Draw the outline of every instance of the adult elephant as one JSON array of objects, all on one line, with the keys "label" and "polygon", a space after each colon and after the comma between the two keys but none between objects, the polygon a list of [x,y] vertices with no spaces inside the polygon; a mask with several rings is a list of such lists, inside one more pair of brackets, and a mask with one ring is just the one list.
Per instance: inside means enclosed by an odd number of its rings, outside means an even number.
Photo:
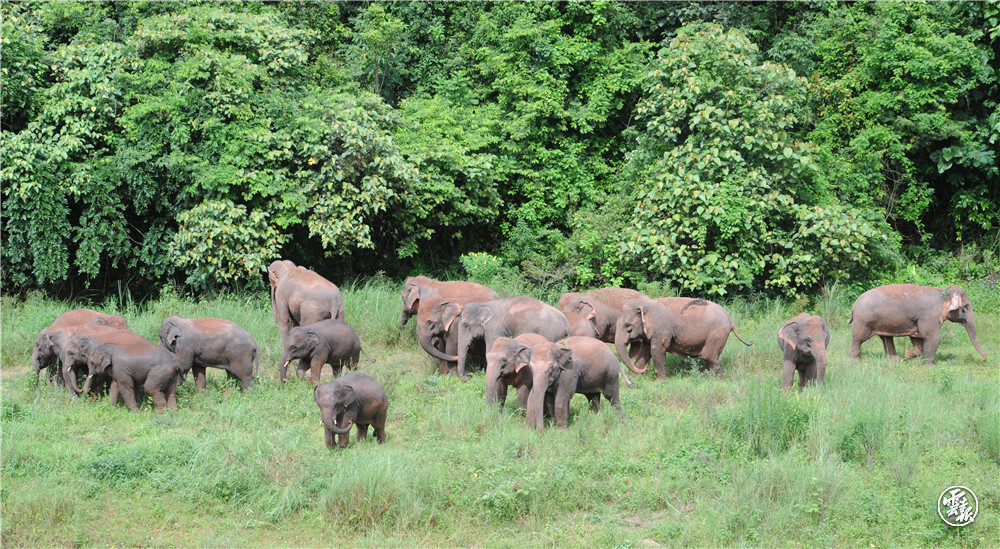
[{"label": "adult elephant", "polygon": [[429,354],[440,361],[439,370],[440,374],[444,375],[457,369],[458,337],[459,330],[457,320],[467,304],[472,303],[482,302],[484,298],[436,298],[425,298],[417,313],[416,337],[420,346]]},{"label": "adult elephant", "polygon": [[283,344],[290,327],[310,324],[331,318],[338,320],[345,320],[345,312],[343,298],[338,287],[320,275],[304,267],[298,266],[288,260],[280,260],[272,262],[268,269],[273,317],[278,325],[280,337]]},{"label": "adult elephant", "polygon": [[940,334],[944,321],[948,320],[964,325],[974,347],[986,362],[987,357],[977,338],[973,306],[963,289],[954,285],[946,288],[928,287],[909,284],[894,284],[877,287],[862,294],[855,302],[852,308],[849,321],[852,325],[852,341],[848,355],[855,359],[859,357],[861,344],[875,335],[881,336],[887,358],[897,358],[893,337],[910,337],[915,349],[904,351],[905,359],[922,355],[925,363],[932,364],[941,339]]},{"label": "adult elephant", "polygon": [[[149,341],[139,335],[127,330],[123,330],[102,326],[81,326],[67,330],[67,336],[64,341],[62,358],[67,377],[67,384],[72,383],[72,389],[78,393],[89,393],[94,385],[108,387],[114,380],[105,372],[99,372],[91,359],[97,348],[104,344],[141,345],[152,345]],[[86,380],[82,389],[77,386],[77,376],[76,371],[81,368],[87,373]]]},{"label": "adult elephant", "polygon": [[649,345],[658,381],[666,379],[665,358],[667,352],[683,357],[699,357],[705,361],[706,368],[714,368],[717,375],[722,377],[722,369],[719,359],[731,332],[746,345],[753,345],[740,337],[728,312],[718,304],[707,300],[678,297],[651,300],[647,298],[631,299],[625,303],[616,328],[615,346],[622,361],[634,374],[643,374],[647,368],[637,368],[630,358],[626,348],[629,343],[641,341]]},{"label": "adult elephant", "polygon": [[[570,326],[565,316],[555,308],[537,299],[525,296],[514,296],[494,301],[468,303],[463,309],[458,320],[459,324],[457,357],[443,357],[448,360],[457,360],[457,374],[464,380],[468,379],[466,375],[466,364],[470,350],[475,343],[482,342],[485,346],[485,350],[491,349],[496,339],[500,337],[513,337],[528,333],[536,333],[551,341],[556,341],[569,335]],[[495,379],[486,379],[487,400],[496,397]]]},{"label": "adult elephant", "polygon": [[585,293],[565,293],[561,295],[558,304],[558,309],[567,315],[571,313],[578,315],[588,320],[593,324],[597,339],[614,344],[617,322],[621,314],[622,306],[630,299],[645,298],[644,294],[632,289],[609,287]]},{"label": "adult elephant", "polygon": [[550,399],[558,428],[565,429],[568,424],[569,401],[574,394],[584,394],[590,402],[590,410],[596,413],[599,409],[601,395],[607,398],[617,411],[621,412],[619,373],[619,362],[604,342],[593,338],[573,336],[558,343],[546,342],[535,344],[531,350],[530,364],[532,383],[526,410],[526,421],[529,428],[536,428],[541,433],[544,429],[543,409],[546,401]]},{"label": "adult elephant", "polygon": [[164,318],[159,331],[159,342],[169,351],[175,353],[184,371],[192,371],[196,388],[200,393],[206,386],[206,366],[225,370],[230,378],[239,380],[244,391],[253,384],[253,376],[258,358],[258,345],[252,335],[236,323],[228,320],[217,318],[185,318],[178,316]]},{"label": "adult elephant", "polygon": [[777,333],[778,344],[782,351],[784,360],[782,390],[786,391],[791,387],[795,372],[798,371],[800,389],[812,382],[823,383],[827,361],[827,350],[830,340],[830,332],[824,320],[820,316],[802,313],[784,323]]},{"label": "adult elephant", "polygon": [[438,281],[425,276],[416,276],[406,278],[401,294],[402,300],[402,307],[399,327],[404,326],[411,317],[418,314],[422,301],[432,298],[455,298],[459,299],[476,298],[481,301],[500,299],[502,297],[491,289],[481,284],[463,281]]}]

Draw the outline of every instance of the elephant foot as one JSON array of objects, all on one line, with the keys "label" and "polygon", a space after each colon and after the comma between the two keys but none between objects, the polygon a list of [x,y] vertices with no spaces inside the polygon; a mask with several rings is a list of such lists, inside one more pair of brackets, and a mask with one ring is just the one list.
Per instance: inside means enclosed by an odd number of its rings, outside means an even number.
[{"label": "elephant foot", "polygon": [[467,375],[461,375],[459,377],[461,381],[465,382],[470,380],[470,377]]},{"label": "elephant foot", "polygon": [[904,352],[904,358],[906,359],[910,359],[915,358],[923,354],[915,349],[906,349]]},{"label": "elephant foot", "polygon": [[660,382],[665,381],[668,379],[666,375],[660,376],[659,375],[653,380],[656,382]]}]

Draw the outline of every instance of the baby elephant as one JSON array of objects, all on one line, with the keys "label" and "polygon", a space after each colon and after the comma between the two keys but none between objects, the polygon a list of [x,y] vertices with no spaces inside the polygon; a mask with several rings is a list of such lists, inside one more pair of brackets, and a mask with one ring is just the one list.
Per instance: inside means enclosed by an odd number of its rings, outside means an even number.
[{"label": "baby elephant", "polygon": [[782,387],[785,392],[791,387],[795,371],[798,371],[800,388],[804,388],[810,382],[823,383],[827,360],[826,352],[830,339],[830,331],[821,317],[805,313],[801,313],[784,324],[779,330],[777,336],[778,343],[784,354],[783,379]]},{"label": "baby elephant", "polygon": [[334,434],[338,435],[338,446],[342,449],[348,445],[351,424],[357,424],[357,438],[359,442],[367,438],[369,424],[374,426],[375,436],[380,443],[385,442],[385,423],[387,415],[387,396],[382,386],[371,376],[358,372],[353,372],[333,381],[319,385],[314,388],[314,400],[320,409],[324,428],[326,445],[332,448],[334,444]]},{"label": "baby elephant", "polygon": [[201,392],[206,387],[206,367],[210,366],[225,370],[230,378],[239,379],[244,391],[253,384],[253,376],[258,355],[258,346],[251,334],[234,322],[217,318],[197,318],[189,319],[176,316],[172,316],[163,320],[159,332],[159,339],[163,347],[175,354],[185,372],[192,370],[197,390]]},{"label": "baby elephant", "polygon": [[310,383],[316,383],[320,381],[323,364],[331,364],[336,378],[344,365],[356,368],[362,351],[358,334],[350,325],[340,320],[328,319],[311,324],[290,329],[285,339],[284,350],[280,363],[280,379],[285,382],[287,375],[287,366],[292,360],[301,359],[295,374],[301,378],[310,370]]}]

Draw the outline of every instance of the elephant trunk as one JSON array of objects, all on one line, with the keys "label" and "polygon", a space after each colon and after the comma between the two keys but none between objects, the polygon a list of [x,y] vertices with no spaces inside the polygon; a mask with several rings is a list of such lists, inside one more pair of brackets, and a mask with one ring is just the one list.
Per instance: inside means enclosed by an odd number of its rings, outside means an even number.
[{"label": "elephant trunk", "polygon": [[813,355],[815,360],[816,370],[816,384],[822,384],[824,380],[827,361],[827,351],[825,343],[822,341],[818,341],[813,343]]},{"label": "elephant trunk", "polygon": [[333,415],[332,410],[323,409],[322,420],[325,426],[332,432],[339,435],[344,435],[349,433],[353,423],[351,420],[347,420],[344,427],[339,427],[337,424],[336,419]]},{"label": "elephant trunk", "polygon": [[[447,355],[435,347],[431,342],[432,337],[429,331],[418,329],[417,337],[419,345],[431,356],[440,360],[451,362],[458,360],[458,357],[453,355]],[[443,334],[442,339],[443,341],[447,339],[447,335]]]},{"label": "elephant trunk", "polygon": [[79,394],[83,392],[80,388],[77,383],[76,376],[72,369],[71,365],[67,364],[64,368],[64,380],[67,387],[71,389],[74,393]]},{"label": "elephant trunk", "polygon": [[638,369],[632,361],[628,351],[629,337],[625,329],[620,327],[616,330],[615,341],[615,346],[620,359],[631,372],[638,375],[645,373],[647,369],[646,368]]},{"label": "elephant trunk", "polygon": [[987,361],[987,356],[984,351],[979,342],[977,336],[974,317],[970,311],[969,316],[965,323],[965,327],[974,346],[977,351],[983,358],[983,362]]},{"label": "elephant trunk", "polygon": [[546,376],[542,373],[536,372],[533,376],[533,383],[528,397],[526,411],[526,419],[527,429],[536,428],[540,433],[544,431],[544,408],[545,394],[547,390]]}]

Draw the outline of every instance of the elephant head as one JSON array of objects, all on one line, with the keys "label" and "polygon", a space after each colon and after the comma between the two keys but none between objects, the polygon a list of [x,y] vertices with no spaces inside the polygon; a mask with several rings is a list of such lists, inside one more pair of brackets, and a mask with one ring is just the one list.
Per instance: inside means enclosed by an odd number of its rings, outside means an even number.
[{"label": "elephant head", "polygon": [[[522,373],[529,363],[532,348],[515,339],[502,337],[496,339],[492,347],[486,354],[486,404],[493,404],[501,394],[500,384],[509,385],[517,385]],[[505,398],[506,390],[501,393]]]},{"label": "elephant head", "polygon": [[53,341],[51,330],[47,328],[41,330],[36,338],[35,344],[32,350],[31,361],[36,377],[39,375],[40,370],[46,367],[54,361],[59,359],[59,350]]},{"label": "elephant head", "polygon": [[629,299],[624,305],[616,325],[615,340],[615,347],[622,362],[635,374],[643,374],[647,368],[637,368],[630,357],[628,350],[628,345],[634,342],[639,342],[651,339],[653,326],[648,310],[653,303],[650,299]]},{"label": "elephant head", "polygon": [[945,288],[942,294],[942,308],[945,318],[953,322],[961,324],[965,327],[970,338],[975,348],[983,358],[984,363],[988,358],[980,344],[977,337],[973,307],[971,302],[962,288],[953,285]]},{"label": "elephant head", "polygon": [[494,308],[498,302],[474,302],[466,305],[460,316],[459,323],[457,360],[459,364],[459,372],[460,376],[464,374],[463,369],[473,344],[481,340],[490,346],[496,338],[506,334],[502,333],[498,326],[500,322],[494,323],[494,320],[500,320]]},{"label": "elephant head", "polygon": [[450,332],[457,329],[455,322],[461,314],[465,305],[464,300],[453,300],[441,298],[433,298],[428,300],[419,308],[418,315],[417,338],[420,345],[428,354],[442,361],[453,362],[459,358],[454,355],[449,355],[441,351],[438,346],[444,347]]},{"label": "elephant head", "polygon": [[314,351],[321,341],[320,335],[307,326],[293,328],[289,331],[284,343],[284,349],[280,361],[279,374],[281,381],[286,381],[287,369],[288,364],[293,360],[300,359],[312,356]]},{"label": "elephant head", "polygon": [[[314,400],[321,410],[322,422],[329,431],[339,435],[344,435],[348,434],[357,416],[359,406],[356,393],[351,386],[334,381],[314,387]],[[344,421],[344,427],[338,427],[338,420]],[[332,441],[328,441],[328,445],[332,447]]]},{"label": "elephant head", "polygon": [[161,324],[159,332],[159,339],[162,345],[168,350],[172,352],[176,352],[176,346],[181,334],[181,324],[183,320],[180,316],[172,316],[165,319]]},{"label": "elephant head", "polygon": [[277,314],[275,303],[275,293],[278,286],[281,281],[285,277],[295,268],[295,264],[288,260],[276,260],[269,265],[268,270],[268,275],[273,316]]},{"label": "elephant head", "polygon": [[526,421],[529,428],[534,427],[541,433],[544,429],[544,419],[543,415],[546,399],[546,393],[550,390],[555,391],[555,386],[560,376],[563,372],[572,368],[572,350],[560,343],[544,342],[536,345],[532,348],[529,361],[532,375],[532,386],[528,401],[526,413]]},{"label": "elephant head", "polygon": [[582,336],[600,339],[595,325],[593,321],[593,316],[586,318],[576,313],[570,312],[563,312],[570,326],[570,336]]},{"label": "elephant head", "polygon": [[412,316],[416,314],[420,306],[421,294],[425,292],[433,280],[424,276],[417,276],[415,277],[409,277],[405,280],[403,288],[401,292],[402,306],[400,321],[400,327],[404,326]]}]

